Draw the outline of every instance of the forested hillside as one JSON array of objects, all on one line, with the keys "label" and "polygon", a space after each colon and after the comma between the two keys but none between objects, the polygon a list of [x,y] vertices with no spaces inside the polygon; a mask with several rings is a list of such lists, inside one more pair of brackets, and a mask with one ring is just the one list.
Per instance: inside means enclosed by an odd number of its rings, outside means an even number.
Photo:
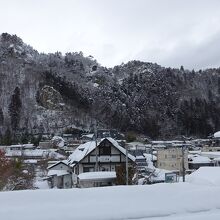
[{"label": "forested hillside", "polygon": [[133,61],[110,68],[103,67],[91,56],[85,57],[82,52],[67,53],[63,55],[59,52],[52,54],[45,54],[39,53],[31,47],[27,45],[17,36],[5,33],[0,36],[0,134],[3,139],[11,134],[25,134],[59,133],[70,127],[86,130],[90,130],[96,117],[100,128],[116,128],[122,131],[133,131],[154,138],[170,138],[182,135],[204,137],[215,131],[220,129],[220,69],[209,69],[196,72],[186,70],[182,67],[179,69],[165,68],[155,64],[138,61]]}]

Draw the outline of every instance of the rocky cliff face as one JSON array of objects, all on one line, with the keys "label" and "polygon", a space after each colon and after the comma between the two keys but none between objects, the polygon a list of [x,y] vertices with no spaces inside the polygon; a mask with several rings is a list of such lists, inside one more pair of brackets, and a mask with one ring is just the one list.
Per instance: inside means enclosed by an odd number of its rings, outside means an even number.
[{"label": "rocky cliff face", "polygon": [[198,72],[181,69],[164,68],[156,64],[133,61],[108,69],[99,65],[93,57],[84,57],[82,53],[68,53],[64,55],[58,52],[54,54],[40,54],[31,47],[25,44],[21,39],[14,35],[5,34],[0,35],[0,130],[2,135],[9,130],[13,133],[58,133],[69,127],[74,127],[82,129],[90,129],[94,117],[98,120],[101,127],[116,128],[125,131],[134,131],[145,134],[151,137],[173,137],[179,135],[185,135],[206,136],[210,133],[220,129],[220,69],[210,69]]}]

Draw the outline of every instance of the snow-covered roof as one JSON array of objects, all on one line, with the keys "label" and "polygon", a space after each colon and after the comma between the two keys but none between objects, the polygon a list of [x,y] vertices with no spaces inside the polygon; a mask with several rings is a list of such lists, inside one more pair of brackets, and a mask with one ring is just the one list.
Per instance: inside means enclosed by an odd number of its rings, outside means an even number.
[{"label": "snow-covered roof", "polygon": [[197,155],[188,155],[189,163],[210,163],[211,161],[209,158],[209,157]]},{"label": "snow-covered roof", "polygon": [[47,169],[52,169],[50,168],[54,167],[59,164],[62,163],[67,166],[68,166],[68,161],[67,160],[64,160],[56,162],[55,163],[47,167]]},{"label": "snow-covered roof", "polygon": [[32,157],[30,156],[39,157],[43,157],[45,154],[45,150],[37,149],[35,150],[24,150],[23,153],[25,156],[29,156]]},{"label": "snow-covered roof", "polygon": [[23,148],[24,146],[19,144],[17,145],[11,145],[8,147],[13,148]]},{"label": "snow-covered roof", "polygon": [[27,157],[36,157],[47,158],[45,157],[60,159],[64,159],[65,157],[64,155],[60,155],[62,154],[56,152],[52,149],[45,150],[41,149],[34,149],[18,150],[14,150],[6,149],[6,154],[4,154],[8,157],[18,157],[22,156]]},{"label": "snow-covered roof", "polygon": [[143,154],[144,156],[148,161],[153,159],[153,161],[157,161],[157,156],[150,154],[145,153]]},{"label": "snow-covered roof", "polygon": [[201,154],[202,156],[206,156],[210,158],[215,158],[220,157],[220,152],[201,152]]},{"label": "snow-covered roof", "polygon": [[69,160],[68,160],[70,164],[79,162],[81,160],[86,156],[93,150],[95,149],[96,145],[95,141],[90,141],[83,144],[79,145],[75,150],[69,157]]},{"label": "snow-covered roof", "polygon": [[8,150],[7,148],[6,155],[7,156],[23,156],[21,155],[28,157],[44,157],[47,152],[44,150],[39,149],[33,150],[29,150],[31,149],[20,151],[22,150]]},{"label": "snow-covered roof", "polygon": [[85,134],[81,136],[84,137],[91,138],[91,140],[94,136],[94,134]]},{"label": "snow-covered roof", "polygon": [[22,156],[22,151],[18,150],[6,150],[5,156],[8,157],[15,157],[18,156],[16,157]]},{"label": "snow-covered roof", "polygon": [[201,150],[195,150],[187,152],[190,154],[195,154],[193,155],[197,154],[201,154]]},{"label": "snow-covered roof", "polygon": [[216,132],[214,134],[214,138],[220,138],[220,131]]},{"label": "snow-covered roof", "polygon": [[[112,143],[119,151],[125,155],[126,155],[126,149],[120,146],[117,141],[110,137],[107,137],[109,138],[105,138]],[[128,158],[134,162],[135,161],[135,157],[128,153]]]},{"label": "snow-covered roof", "polygon": [[61,176],[69,174],[70,173],[65,170],[49,170],[47,176]]},{"label": "snow-covered roof", "polygon": [[35,148],[36,147],[32,144],[23,144],[24,148],[28,149],[27,148],[33,149],[31,148]]},{"label": "snow-covered roof", "polygon": [[29,164],[37,164],[38,162],[38,161],[34,159],[30,159],[28,160],[24,160],[24,163]]},{"label": "snow-covered roof", "polygon": [[162,144],[157,144],[155,145],[153,144],[152,148],[166,148],[166,145]]},{"label": "snow-covered roof", "polygon": [[214,158],[213,161],[220,161],[220,157],[216,157],[218,158]]},{"label": "snow-covered roof", "polygon": [[88,172],[79,174],[78,177],[81,180],[91,180],[106,179],[112,179],[116,178],[116,172],[103,171],[101,172]]},{"label": "snow-covered roof", "polygon": [[14,145],[7,146],[7,147],[12,149],[15,148],[27,148],[25,149],[30,148],[34,148],[34,145],[32,144],[18,144]]},{"label": "snow-covered roof", "polygon": [[[96,148],[96,145],[95,141],[90,141],[86,143],[78,146],[74,152],[69,156],[69,158],[68,162],[71,164],[76,163],[80,161],[84,158],[91,152]],[[103,141],[106,139],[111,143],[112,143],[114,147],[116,147],[119,151],[125,155],[126,155],[126,149],[120,146],[117,141],[116,142],[113,138],[107,137],[109,138],[104,138],[99,142],[97,144],[98,145]],[[128,158],[133,161],[135,161],[135,157],[128,153]]]},{"label": "snow-covered roof", "polygon": [[130,147],[146,147],[146,144],[144,144],[141,142],[133,141],[135,142],[131,142],[127,143],[129,146]]}]

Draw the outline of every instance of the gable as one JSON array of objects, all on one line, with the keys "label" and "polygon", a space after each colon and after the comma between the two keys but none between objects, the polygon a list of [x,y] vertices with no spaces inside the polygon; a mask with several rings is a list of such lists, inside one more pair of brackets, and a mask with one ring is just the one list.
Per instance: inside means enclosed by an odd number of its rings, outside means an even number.
[{"label": "gable", "polygon": [[68,164],[67,166],[65,163],[61,162],[58,163],[53,165],[49,167],[48,166],[48,170],[69,170]]},{"label": "gable", "polygon": [[[120,146],[117,146],[117,147],[110,141],[106,138],[97,146],[97,156],[99,157],[99,161],[102,162],[125,162],[126,160],[126,150]],[[83,158],[81,162],[84,163],[90,163],[88,162],[94,163],[96,160],[96,149],[94,149]],[[133,156],[129,154],[128,157],[128,161],[130,162],[134,162]]]}]

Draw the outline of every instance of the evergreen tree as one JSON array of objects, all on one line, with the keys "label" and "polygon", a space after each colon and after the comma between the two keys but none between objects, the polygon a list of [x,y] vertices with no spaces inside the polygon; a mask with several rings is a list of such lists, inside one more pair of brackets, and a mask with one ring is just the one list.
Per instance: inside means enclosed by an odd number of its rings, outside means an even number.
[{"label": "evergreen tree", "polygon": [[2,109],[0,107],[0,126],[2,126],[4,121],[4,117]]},{"label": "evergreen tree", "polygon": [[12,143],[12,138],[11,131],[8,129],[7,129],[2,139],[2,143],[5,145],[11,145]]},{"label": "evergreen tree", "polygon": [[11,127],[13,131],[16,131],[18,129],[20,120],[20,116],[22,104],[20,96],[20,88],[18,87],[16,87],[13,94],[11,98],[11,101],[9,105],[9,114],[11,118]]}]

